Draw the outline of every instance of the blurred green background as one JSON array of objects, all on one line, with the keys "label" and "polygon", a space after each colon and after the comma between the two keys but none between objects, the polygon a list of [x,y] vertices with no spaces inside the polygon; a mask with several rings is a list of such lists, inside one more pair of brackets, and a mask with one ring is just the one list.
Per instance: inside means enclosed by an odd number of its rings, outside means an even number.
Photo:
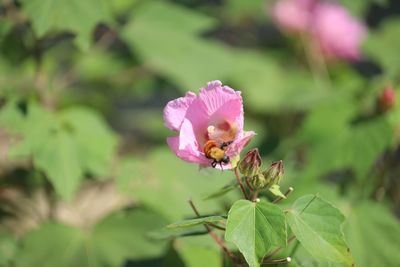
[{"label": "blurred green background", "polygon": [[[195,92],[209,81],[217,79],[243,93],[245,114],[245,128],[258,133],[247,148],[258,147],[264,159],[264,169],[271,161],[284,159],[285,176],[281,189],[292,186],[296,189],[286,204],[302,195],[317,192],[340,208],[347,218],[344,231],[358,267],[396,267],[400,265],[400,164],[400,109],[398,105],[378,113],[377,99],[386,86],[398,87],[400,66],[398,52],[400,45],[400,3],[395,0],[357,0],[340,2],[354,15],[369,24],[369,35],[362,48],[363,60],[357,63],[337,62],[327,65],[324,75],[314,71],[300,42],[283,35],[271,22],[268,6],[272,1],[242,0],[2,0],[0,7],[0,267],[101,267],[168,266],[209,267],[222,266],[224,260],[217,247],[200,227],[196,236],[176,239],[159,229],[169,223],[194,216],[186,200],[191,196],[203,215],[225,213],[239,194],[234,192],[215,200],[202,200],[205,196],[234,180],[233,173],[214,170],[199,171],[198,167],[181,161],[167,148],[165,137],[175,135],[163,126],[162,110],[166,103],[190,90]],[[334,266],[315,262],[299,247],[290,266]]]}]

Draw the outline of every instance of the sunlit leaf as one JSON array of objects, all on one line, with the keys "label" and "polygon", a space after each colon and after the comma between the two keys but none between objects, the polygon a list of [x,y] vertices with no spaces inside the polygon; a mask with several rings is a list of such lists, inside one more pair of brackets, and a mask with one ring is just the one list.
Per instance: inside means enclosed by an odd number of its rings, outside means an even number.
[{"label": "sunlit leaf", "polygon": [[344,264],[347,266],[353,266],[353,260],[348,247],[345,241],[341,226],[345,219],[339,210],[316,195],[307,195],[296,200],[292,207],[287,213],[287,221],[291,229],[304,248],[317,260],[326,261],[330,261]]},{"label": "sunlit leaf", "polygon": [[239,200],[230,208],[225,235],[226,240],[234,243],[245,258],[250,267],[260,266],[261,261],[267,252],[273,247],[285,247],[287,237],[285,216],[279,206],[263,201],[257,203],[246,200]]}]

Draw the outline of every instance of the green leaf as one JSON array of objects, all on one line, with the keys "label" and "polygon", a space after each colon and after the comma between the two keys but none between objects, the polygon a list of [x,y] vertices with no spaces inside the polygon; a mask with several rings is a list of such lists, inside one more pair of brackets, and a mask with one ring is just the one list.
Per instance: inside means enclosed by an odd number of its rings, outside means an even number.
[{"label": "green leaf", "polygon": [[22,113],[18,108],[18,103],[16,99],[12,99],[7,102],[0,110],[0,126],[4,128],[7,132],[11,133],[20,132],[23,128],[24,122],[24,118]]},{"label": "green leaf", "polygon": [[36,152],[34,159],[34,165],[45,171],[49,179],[52,183],[58,193],[67,200],[71,200],[80,183],[80,182],[83,177],[83,171],[80,162],[79,148],[72,135],[66,132],[60,131],[53,136],[47,141],[46,145]]},{"label": "green leaf", "polygon": [[165,252],[165,242],[157,241],[153,241],[146,237],[146,233],[155,228],[161,227],[165,222],[159,215],[148,211],[140,210],[133,210],[126,212],[118,212],[109,216],[102,221],[89,231],[85,231],[81,229],[70,226],[54,223],[46,223],[42,225],[37,229],[24,236],[22,240],[22,247],[15,258],[16,260],[15,267],[52,267],[56,266],[65,267],[77,266],[84,267],[121,266],[128,259],[141,259],[160,256]]},{"label": "green leaf", "polygon": [[395,267],[399,265],[400,259],[400,238],[400,225],[398,219],[393,215],[391,211],[381,204],[367,201],[352,208],[349,217],[344,226],[344,230],[355,261],[355,266],[376,266]]},{"label": "green leaf", "polygon": [[286,197],[280,190],[280,186],[276,184],[272,185],[269,189],[270,192],[276,196],[281,197],[285,199],[286,199]]},{"label": "green leaf", "polygon": [[83,49],[88,49],[90,45],[94,28],[100,22],[111,22],[111,17],[109,13],[108,2],[104,0],[87,0],[83,1],[77,0],[24,0],[22,6],[25,12],[32,22],[33,27],[38,36],[42,37],[50,31],[55,30],[64,30],[71,31],[77,34],[75,41],[78,46]]},{"label": "green leaf", "polygon": [[343,166],[350,166],[353,168],[357,178],[361,179],[365,179],[369,170],[373,164],[385,150],[390,146],[392,139],[392,130],[388,122],[384,119],[380,118],[356,126],[351,128],[350,136],[348,138],[342,145],[342,154]]},{"label": "green leaf", "polygon": [[74,137],[76,141],[81,157],[80,163],[84,169],[96,176],[105,176],[109,175],[117,143],[115,134],[114,134],[100,115],[93,110],[82,107],[74,107],[62,111],[60,115],[62,121],[72,127]]},{"label": "green leaf", "polygon": [[217,191],[210,194],[204,197],[203,200],[207,200],[217,198],[226,194],[237,188],[238,188],[238,184],[236,180],[233,180],[230,184],[226,185]]},{"label": "green leaf", "polygon": [[396,18],[392,18],[384,21],[382,25],[377,29],[369,33],[368,38],[364,46],[364,48],[368,54],[375,60],[383,66],[385,73],[388,77],[395,78],[397,74],[400,69],[400,58],[392,56],[397,53],[398,49],[398,45],[400,42],[400,19]]},{"label": "green leaf", "polygon": [[226,219],[222,216],[206,216],[208,217],[203,217],[194,219],[186,220],[174,223],[167,225],[167,228],[173,229],[178,228],[186,228],[196,226],[202,224],[206,224],[211,223],[224,221]]},{"label": "green leaf", "polygon": [[287,213],[287,221],[291,229],[304,248],[317,260],[324,261],[328,261],[345,264],[347,266],[353,266],[353,261],[352,256],[346,243],[341,229],[341,225],[344,221],[344,217],[339,210],[327,202],[315,195],[307,195],[296,200],[292,207]]},{"label": "green leaf", "polygon": [[229,212],[225,236],[226,240],[234,243],[245,258],[250,267],[259,266],[266,253],[273,247],[285,247],[287,242],[287,236],[285,216],[279,206],[263,201],[257,203],[246,200],[239,200],[234,203]]},{"label": "green leaf", "polygon": [[11,119],[15,119],[17,126],[13,127],[13,132],[21,134],[23,137],[22,141],[13,146],[10,151],[10,155],[14,157],[28,157],[32,156],[35,167],[44,171],[59,195],[68,200],[72,198],[76,190],[79,186],[85,172],[101,178],[109,175],[116,148],[116,136],[97,113],[91,109],[79,107],[72,107],[55,114],[48,111],[36,103],[30,102],[28,105],[28,112],[26,116],[20,118],[15,108],[13,102],[11,107],[6,106],[4,113],[0,112],[0,124],[10,125]]}]

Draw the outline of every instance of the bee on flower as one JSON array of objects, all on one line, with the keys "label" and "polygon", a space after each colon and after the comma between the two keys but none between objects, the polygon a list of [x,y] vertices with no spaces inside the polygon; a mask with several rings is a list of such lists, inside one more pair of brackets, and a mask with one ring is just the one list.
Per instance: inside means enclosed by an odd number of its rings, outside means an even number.
[{"label": "bee on flower", "polygon": [[219,80],[208,82],[207,87],[201,88],[198,95],[190,91],[183,97],[178,98],[168,102],[164,109],[164,120],[166,127],[176,132],[177,136],[167,137],[167,142],[172,151],[180,158],[185,161],[211,167],[223,169],[230,169],[234,167],[232,163],[234,158],[238,156],[242,150],[249,142],[255,134],[253,131],[244,131],[244,117],[242,96],[240,91],[236,91],[230,87],[222,85]]}]

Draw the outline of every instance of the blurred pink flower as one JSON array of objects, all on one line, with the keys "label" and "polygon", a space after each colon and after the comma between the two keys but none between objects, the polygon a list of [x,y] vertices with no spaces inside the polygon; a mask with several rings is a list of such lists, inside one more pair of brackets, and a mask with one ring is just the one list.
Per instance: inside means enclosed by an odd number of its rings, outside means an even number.
[{"label": "blurred pink flower", "polygon": [[366,27],[359,21],[353,17],[349,13],[345,8],[337,4],[326,2],[321,2],[314,8],[313,29],[312,29],[314,37],[319,44],[322,51],[327,58],[340,58],[352,60],[357,60],[361,58],[360,46],[362,41],[365,37],[367,32]]},{"label": "blurred pink flower", "polygon": [[308,30],[311,18],[315,0],[282,0],[277,2],[272,8],[272,17],[277,25],[283,30],[291,33],[295,33],[304,32]]},{"label": "blurred pink flower", "polygon": [[272,14],[274,22],[284,31],[288,33],[296,33],[305,34],[308,38],[304,39],[309,41],[308,45],[313,45],[317,44],[324,56],[328,59],[340,58],[351,60],[357,60],[361,58],[360,46],[362,41],[366,35],[367,31],[366,27],[349,13],[346,9],[338,4],[332,2],[321,0],[281,0],[276,2],[272,9]]},{"label": "blurred pink flower", "polygon": [[[225,149],[225,154],[231,158],[239,154],[244,147],[255,134],[252,130],[247,132],[243,130],[244,119],[243,114],[243,107],[241,93],[227,86],[223,86],[221,82],[217,80],[208,83],[206,87],[200,89],[199,95],[189,92],[183,97],[178,98],[169,102],[164,109],[164,120],[166,127],[178,133],[177,136],[167,138],[167,142],[172,151],[180,158],[185,161],[202,165],[210,166],[214,159],[206,158],[204,151],[204,146],[208,140],[215,140],[222,139],[227,136],[231,136],[231,142]],[[232,168],[231,163],[224,165],[224,169]]]}]

